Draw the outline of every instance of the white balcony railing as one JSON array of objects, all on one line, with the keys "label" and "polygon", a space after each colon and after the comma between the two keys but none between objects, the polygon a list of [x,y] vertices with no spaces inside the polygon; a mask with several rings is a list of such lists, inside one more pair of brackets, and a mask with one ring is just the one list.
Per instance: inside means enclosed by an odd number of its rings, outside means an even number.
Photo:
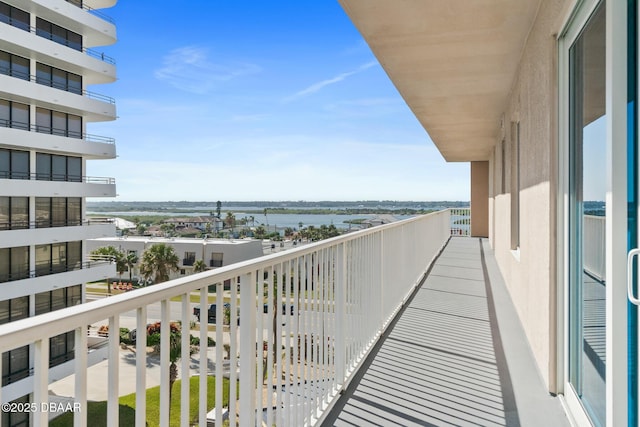
[{"label": "white balcony railing", "polygon": [[[185,427],[197,421],[201,427],[206,425],[207,376],[215,375],[216,425],[223,425],[223,387],[229,395],[228,412],[231,425],[252,426],[256,424],[298,426],[319,424],[341,391],[349,382],[381,334],[422,278],[450,235],[450,211],[446,210],[361,231],[295,249],[224,267],[0,326],[0,351],[6,351],[26,345],[33,346],[33,403],[46,406],[49,398],[49,338],[75,329],[75,384],[74,403],[82,410],[74,413],[74,426],[87,426],[87,383],[101,380],[90,377],[87,365],[87,325],[108,324],[109,331],[118,331],[123,318],[135,323],[137,331],[144,331],[154,315],[161,321],[160,344],[160,426],[169,426],[170,321],[180,322],[184,330],[188,324],[203,344],[210,334],[218,345],[208,353],[206,345],[201,345],[195,358],[199,357],[199,403],[197,420],[189,418],[189,381],[182,381],[180,389],[172,393],[180,396],[180,424]],[[118,398],[121,382],[135,382],[136,393],[135,425],[144,426],[146,421],[147,351],[136,351],[135,377],[120,378],[120,341],[118,333],[110,333],[108,339],[107,424],[116,426],[119,414]],[[216,302],[215,333],[204,326],[205,314],[198,333],[190,297],[198,297],[200,313],[206,313],[210,302]],[[184,376],[193,369],[189,333],[182,333],[180,369]],[[36,411],[32,415],[34,426],[46,426],[48,413]],[[146,333],[136,333],[136,349],[146,349]],[[223,382],[225,366],[230,368],[226,374],[230,380]],[[208,364],[214,362],[216,368],[209,371]],[[178,297],[181,302],[169,301]]]},{"label": "white balcony railing", "polygon": [[583,215],[583,256],[584,270],[598,280],[604,281],[606,276],[606,239],[605,216]]},{"label": "white balcony railing", "polygon": [[471,224],[471,208],[456,208],[454,209],[450,209],[451,227],[451,236],[470,236]]}]

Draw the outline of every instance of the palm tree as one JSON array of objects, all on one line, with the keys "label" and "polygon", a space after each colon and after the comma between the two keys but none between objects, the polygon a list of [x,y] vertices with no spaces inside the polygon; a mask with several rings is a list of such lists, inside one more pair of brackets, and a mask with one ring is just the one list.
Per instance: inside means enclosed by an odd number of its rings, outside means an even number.
[{"label": "palm tree", "polygon": [[265,217],[267,228],[268,226],[268,218],[267,214],[268,212],[268,208],[264,208],[263,213]]},{"label": "palm tree", "polygon": [[[98,248],[92,251],[91,254],[103,257],[107,257],[113,261],[116,265],[116,270],[121,278],[122,274],[126,271],[126,267],[125,256],[123,252],[113,246],[107,246]],[[107,280],[108,293],[111,293],[111,282]]]},{"label": "palm tree", "polygon": [[235,215],[231,212],[227,212],[227,213],[226,217],[224,221],[226,226],[231,229],[232,232],[235,224],[236,218],[235,220]]},{"label": "palm tree", "polygon": [[134,266],[138,263],[139,259],[136,253],[132,251],[129,251],[124,259],[124,261],[129,271],[129,282],[132,282],[132,271]]},{"label": "palm tree", "polygon": [[139,267],[141,275],[147,280],[152,276],[155,276],[154,281],[156,283],[160,283],[169,280],[169,275],[171,271],[178,271],[179,258],[172,247],[162,243],[153,245],[144,252],[142,256],[142,260]]},{"label": "palm tree", "polygon": [[202,272],[208,270],[204,261],[200,259],[201,260],[196,260],[193,265],[194,272]]}]

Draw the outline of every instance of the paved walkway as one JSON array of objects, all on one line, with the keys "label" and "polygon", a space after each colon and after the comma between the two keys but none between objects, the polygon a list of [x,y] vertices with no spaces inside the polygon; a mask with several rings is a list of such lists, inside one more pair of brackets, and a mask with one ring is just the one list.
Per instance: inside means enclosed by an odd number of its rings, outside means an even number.
[{"label": "paved walkway", "polygon": [[[487,244],[476,238],[452,238],[433,267],[422,287],[418,290],[375,349],[358,377],[354,380],[324,424],[342,426],[516,426],[569,425],[558,401],[547,393],[533,363],[533,357],[527,347],[522,357],[522,337],[506,355],[497,322],[499,317],[520,325],[514,311],[497,316],[494,307],[494,293],[501,306],[508,297]],[[509,329],[506,335],[513,335],[513,324]],[[488,252],[489,266],[484,258]],[[518,362],[508,363],[515,357]]]}]

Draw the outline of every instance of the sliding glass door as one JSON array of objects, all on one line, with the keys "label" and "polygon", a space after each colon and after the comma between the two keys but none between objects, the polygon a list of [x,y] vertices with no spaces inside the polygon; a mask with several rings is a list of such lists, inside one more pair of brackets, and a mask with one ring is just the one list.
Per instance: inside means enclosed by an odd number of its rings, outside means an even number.
[{"label": "sliding glass door", "polygon": [[607,165],[606,161],[606,137],[605,61],[605,8],[603,2],[593,10],[576,38],[571,44],[568,51],[569,81],[569,142],[568,146],[569,200],[569,294],[568,317],[569,382],[595,425],[605,425],[606,415],[606,283],[606,254],[605,233]]}]

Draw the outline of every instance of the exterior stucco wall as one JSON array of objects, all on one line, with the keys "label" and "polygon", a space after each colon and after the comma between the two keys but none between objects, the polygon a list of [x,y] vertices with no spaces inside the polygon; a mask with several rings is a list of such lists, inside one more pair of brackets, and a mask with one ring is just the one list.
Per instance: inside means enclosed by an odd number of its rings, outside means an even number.
[{"label": "exterior stucco wall", "polygon": [[488,237],[489,228],[488,211],[489,181],[489,162],[485,161],[476,161],[471,163],[471,208],[473,213],[471,219],[471,235],[475,237]]},{"label": "exterior stucco wall", "polygon": [[[490,235],[497,261],[523,326],[541,374],[551,391],[556,391],[556,343],[557,335],[556,312],[555,243],[556,188],[557,102],[557,48],[556,35],[561,27],[569,1],[543,1],[523,52],[520,64],[505,111],[499,139],[491,155]],[[514,238],[512,229],[519,230],[519,238]]]}]

